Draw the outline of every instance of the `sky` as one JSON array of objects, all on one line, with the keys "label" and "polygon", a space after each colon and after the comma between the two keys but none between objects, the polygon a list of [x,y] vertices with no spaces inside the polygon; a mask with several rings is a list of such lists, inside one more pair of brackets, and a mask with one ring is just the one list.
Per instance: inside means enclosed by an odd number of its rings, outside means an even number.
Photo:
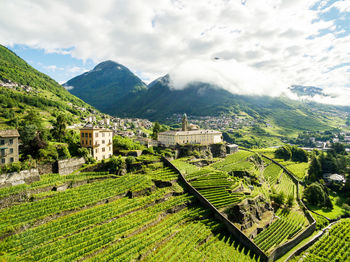
[{"label": "sky", "polygon": [[312,98],[318,102],[346,105],[350,104],[350,0],[211,0],[83,0],[0,0],[0,44],[7,46],[34,67],[50,76],[60,83],[91,69],[97,64],[106,60],[113,60],[126,66],[147,83],[170,72],[173,88],[185,88],[187,83],[195,81],[203,81],[215,84],[237,94],[278,96],[283,94],[292,95],[287,88],[292,85],[304,85],[321,87],[328,96]]}]

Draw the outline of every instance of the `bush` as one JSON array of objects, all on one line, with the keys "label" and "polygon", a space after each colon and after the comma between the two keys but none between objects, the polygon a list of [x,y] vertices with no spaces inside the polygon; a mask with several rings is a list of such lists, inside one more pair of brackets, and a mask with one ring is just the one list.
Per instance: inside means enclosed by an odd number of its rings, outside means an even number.
[{"label": "bush", "polygon": [[273,201],[277,206],[282,206],[284,204],[285,200],[285,194],[283,192],[277,193],[279,194],[275,193],[271,194],[270,198],[272,202]]},{"label": "bush", "polygon": [[311,184],[305,188],[304,193],[304,197],[309,204],[315,205],[320,207],[333,208],[332,202],[331,201],[323,186],[321,184],[317,183],[313,183]]}]

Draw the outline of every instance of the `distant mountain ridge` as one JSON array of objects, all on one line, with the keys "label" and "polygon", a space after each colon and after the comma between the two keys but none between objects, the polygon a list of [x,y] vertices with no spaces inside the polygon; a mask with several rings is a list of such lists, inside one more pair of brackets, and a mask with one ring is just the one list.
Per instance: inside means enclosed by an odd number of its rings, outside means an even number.
[{"label": "distant mountain ridge", "polygon": [[118,106],[123,101],[124,97],[130,94],[136,94],[146,89],[146,84],[143,83],[141,79],[134,74],[127,68],[120,64],[110,60],[97,64],[94,69],[88,72],[86,72],[70,80],[63,85],[65,87],[72,93],[86,102],[105,112],[112,113],[109,108]]},{"label": "distant mountain ridge", "polygon": [[[87,83],[86,86],[81,85],[79,90],[83,90],[87,93],[94,94],[95,100],[100,100],[101,105],[91,102],[97,108],[107,113],[124,117],[138,117],[145,118],[155,121],[164,121],[173,115],[186,113],[190,115],[203,116],[217,116],[221,114],[229,115],[245,113],[259,121],[272,123],[278,128],[289,130],[324,130],[334,127],[334,123],[330,123],[329,118],[323,114],[324,110],[334,111],[336,107],[323,105],[312,102],[291,100],[286,97],[275,98],[267,96],[246,96],[234,94],[218,86],[212,84],[201,82],[189,83],[184,89],[178,90],[171,87],[170,75],[166,75],[155,80],[146,87],[138,77],[126,70],[116,70],[116,67],[124,68],[120,64],[107,60],[107,66],[102,63],[96,66],[93,70],[67,82],[67,85],[74,84],[73,80],[78,79],[80,83]],[[125,92],[119,95],[113,95],[113,84],[107,72],[114,72],[120,79],[124,79],[123,73],[127,75],[126,79],[132,77],[132,85],[128,82],[123,87]],[[312,96],[322,93],[322,89],[315,87],[292,86],[290,90],[300,96]],[[89,76],[94,76],[97,71],[99,79],[90,85],[89,82],[93,81]],[[84,99],[79,93],[74,92],[75,86],[70,92]],[[95,90],[105,90],[101,96]],[[107,83],[101,85],[98,83]]]}]

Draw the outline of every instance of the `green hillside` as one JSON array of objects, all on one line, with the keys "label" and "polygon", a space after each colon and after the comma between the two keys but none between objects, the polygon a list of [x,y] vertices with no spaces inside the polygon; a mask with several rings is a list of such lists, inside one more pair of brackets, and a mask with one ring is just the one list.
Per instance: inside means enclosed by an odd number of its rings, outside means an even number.
[{"label": "green hillside", "polygon": [[16,127],[19,120],[30,110],[37,111],[45,121],[50,121],[55,116],[63,112],[71,122],[77,122],[81,116],[88,114],[88,111],[93,109],[92,107],[73,95],[51,78],[35,69],[14,53],[5,47],[0,45],[0,123],[0,128],[5,128]]},{"label": "green hillside", "polygon": [[70,80],[66,83],[64,85],[69,88],[70,92],[86,102],[107,113],[111,113],[111,107],[118,107],[122,102],[124,97],[128,95],[133,96],[140,92],[144,91],[146,89],[146,85],[126,67],[113,61],[106,61],[99,64],[92,70],[76,77]]}]

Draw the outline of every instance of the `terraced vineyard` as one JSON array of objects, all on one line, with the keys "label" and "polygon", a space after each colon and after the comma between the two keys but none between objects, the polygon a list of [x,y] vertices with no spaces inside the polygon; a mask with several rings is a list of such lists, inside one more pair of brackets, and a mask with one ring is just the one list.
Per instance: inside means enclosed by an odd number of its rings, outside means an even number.
[{"label": "terraced vineyard", "polygon": [[[257,261],[227,235],[219,223],[212,219],[212,215],[198,205],[193,197],[184,193],[182,188],[175,181],[178,175],[167,168],[153,166],[153,170],[146,173],[130,174],[120,177],[114,177],[104,173],[82,173],[73,178],[81,181],[85,178],[91,182],[61,191],[43,191],[41,197],[36,198],[34,202],[26,201],[1,209],[0,218],[0,259],[8,260],[37,261],[129,261],[137,260],[154,261],[204,261],[235,261],[239,260],[250,261]],[[24,192],[28,192],[40,186],[50,189],[48,185],[52,186],[69,180],[71,176],[61,177],[57,175],[43,176],[42,180],[23,187],[18,187],[12,191],[1,189],[3,199]],[[152,180],[173,181],[171,186],[156,188]],[[233,181],[225,183],[219,173],[211,175],[225,186]],[[198,179],[196,183],[206,183]],[[101,179],[91,179],[97,177]]]},{"label": "terraced vineyard", "polygon": [[292,180],[287,174],[283,172],[283,169],[279,166],[271,162],[270,163],[267,167],[265,167],[263,174],[266,180],[269,184],[271,188],[272,186],[278,193],[283,192],[286,196],[291,195],[295,196],[296,192],[296,186],[294,182]]},{"label": "terraced vineyard", "polygon": [[302,214],[292,211],[290,213],[286,213],[282,211],[278,213],[279,219],[277,220],[265,230],[258,234],[254,241],[263,251],[268,252],[276,246],[288,239],[293,238],[303,227],[303,226],[308,224],[307,220]]},{"label": "terraced vineyard", "polygon": [[237,203],[244,199],[244,195],[241,193],[237,193],[233,192],[240,184],[240,180],[229,175],[225,172],[216,170],[210,167],[206,167],[201,169],[200,171],[196,171],[197,166],[191,167],[192,165],[186,162],[179,160],[171,161],[178,169],[187,170],[185,177],[188,182],[196,189],[212,204],[218,209],[226,207]]},{"label": "terraced vineyard", "polygon": [[254,169],[254,165],[255,166],[252,162],[246,161],[247,158],[254,155],[254,153],[246,151],[239,151],[235,153],[228,156],[222,161],[216,163],[212,165],[213,168],[227,172],[238,171],[248,171]]},{"label": "terraced vineyard", "polygon": [[297,257],[292,260],[293,262],[306,261],[304,262],[326,261],[324,262],[333,261],[350,261],[350,219],[346,219],[336,224],[318,241],[310,248]]},{"label": "terraced vineyard", "polygon": [[72,174],[64,176],[57,174],[50,174],[42,175],[40,181],[37,181],[30,184],[22,184],[14,186],[0,188],[0,200],[11,195],[16,194],[25,190],[36,190],[47,187],[52,187],[60,185],[67,183],[72,183],[92,179],[98,179],[113,176],[107,173],[109,172],[82,172],[78,174]]}]

